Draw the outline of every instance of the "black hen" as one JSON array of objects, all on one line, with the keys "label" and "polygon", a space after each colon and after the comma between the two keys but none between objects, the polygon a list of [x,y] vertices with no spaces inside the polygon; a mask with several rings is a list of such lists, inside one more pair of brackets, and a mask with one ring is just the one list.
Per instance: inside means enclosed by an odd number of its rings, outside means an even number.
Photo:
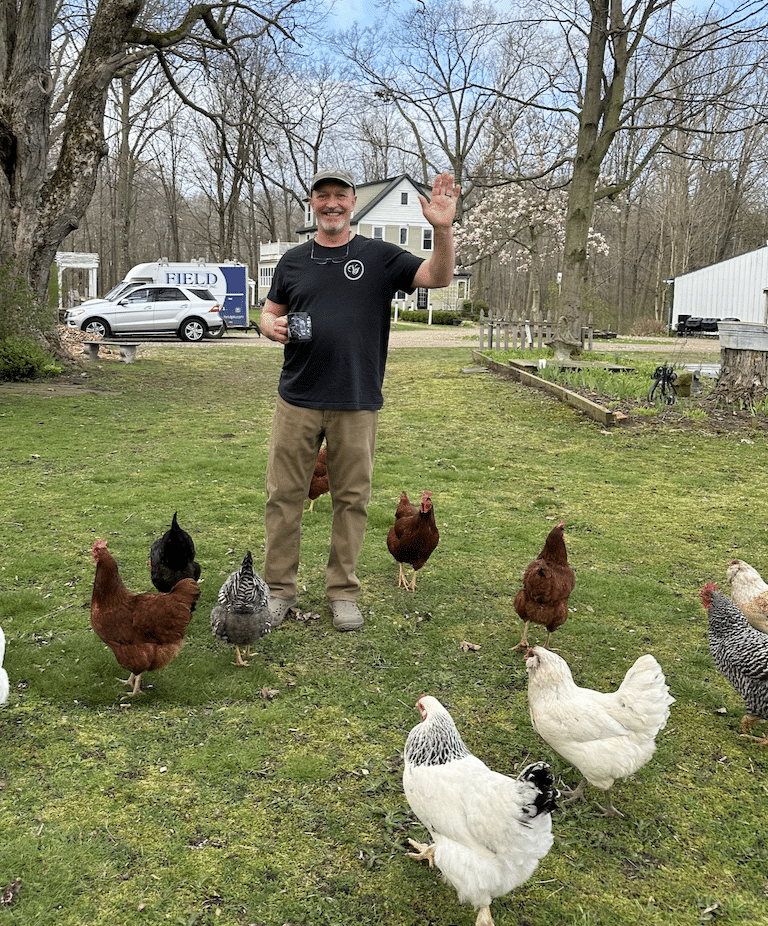
[{"label": "black hen", "polygon": [[152,584],[161,592],[169,592],[181,579],[191,578],[197,581],[201,573],[201,567],[195,560],[195,545],[190,535],[179,526],[175,511],[170,529],[161,537],[154,541],[151,547],[149,560]]}]

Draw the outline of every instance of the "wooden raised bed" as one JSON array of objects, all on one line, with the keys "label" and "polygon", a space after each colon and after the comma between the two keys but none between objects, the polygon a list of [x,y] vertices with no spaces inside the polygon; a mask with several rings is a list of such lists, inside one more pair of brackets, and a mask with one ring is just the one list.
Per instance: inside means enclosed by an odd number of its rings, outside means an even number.
[{"label": "wooden raised bed", "polygon": [[584,413],[589,417],[607,427],[614,427],[628,422],[628,417],[620,412],[612,411],[558,384],[544,380],[528,370],[533,365],[529,362],[511,361],[504,363],[491,359],[479,351],[472,351],[473,360],[486,366],[495,372],[509,375],[522,384],[542,390]]}]

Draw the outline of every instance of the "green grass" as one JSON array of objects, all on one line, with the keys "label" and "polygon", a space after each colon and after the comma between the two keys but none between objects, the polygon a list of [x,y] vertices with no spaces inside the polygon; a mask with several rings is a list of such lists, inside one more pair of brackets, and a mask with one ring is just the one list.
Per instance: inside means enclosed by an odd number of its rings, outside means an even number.
[{"label": "green grass", "polygon": [[[0,924],[148,923],[297,926],[468,924],[475,918],[434,871],[405,857],[406,837],[424,837],[401,792],[402,750],[419,694],[433,693],[448,705],[470,749],[499,771],[514,775],[530,760],[545,758],[570,787],[579,775],[537,738],[528,718],[524,661],[511,651],[522,629],[511,605],[523,571],[557,518],[565,519],[567,548],[577,576],[569,620],[552,640],[582,686],[614,688],[637,655],[655,653],[677,700],[652,763],[613,789],[624,819],[602,819],[593,803],[566,807],[555,815],[556,844],[528,883],[492,905],[497,926],[685,926],[702,922],[762,924],[768,921],[768,842],[763,832],[768,786],[768,751],[737,735],[742,703],[711,663],[698,591],[705,581],[725,582],[725,563],[737,555],[767,574],[763,437],[649,426],[606,432],[551,398],[492,375],[465,374],[472,348],[392,350],[381,417],[368,531],[359,566],[366,629],[346,636],[333,632],[323,592],[330,505],[326,496],[304,520],[300,605],[315,618],[287,623],[262,641],[248,669],[235,669],[230,651],[212,638],[207,619],[220,585],[248,548],[263,563],[264,468],[281,353],[274,345],[226,343],[144,347],[135,365],[106,361],[86,367],[93,392],[69,396],[0,394],[0,483],[5,501],[0,516],[0,622],[7,636],[11,697],[0,710],[0,888],[21,877],[17,902],[0,908]],[[149,589],[148,549],[176,511],[197,544],[203,591],[181,655],[167,669],[146,677],[147,691],[126,705],[120,666],[89,628],[93,540],[105,536],[130,589]],[[411,594],[397,588],[397,568],[384,543],[400,491],[432,490],[442,540]]]}]

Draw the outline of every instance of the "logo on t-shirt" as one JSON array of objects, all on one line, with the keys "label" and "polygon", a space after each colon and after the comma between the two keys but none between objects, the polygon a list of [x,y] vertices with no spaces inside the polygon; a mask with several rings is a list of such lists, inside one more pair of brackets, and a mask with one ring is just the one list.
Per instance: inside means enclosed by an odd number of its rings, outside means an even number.
[{"label": "logo on t-shirt", "polygon": [[360,259],[350,259],[344,266],[344,273],[347,278],[352,281],[355,281],[361,278],[365,270],[364,265]]}]

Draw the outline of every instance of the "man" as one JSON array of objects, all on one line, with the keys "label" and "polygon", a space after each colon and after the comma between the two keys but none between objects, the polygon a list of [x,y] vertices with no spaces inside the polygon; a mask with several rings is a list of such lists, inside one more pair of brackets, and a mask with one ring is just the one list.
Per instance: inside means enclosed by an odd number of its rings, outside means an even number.
[{"label": "man", "polygon": [[350,172],[336,168],[319,171],[311,182],[309,202],[318,224],[315,238],[288,251],[279,262],[260,320],[263,335],[286,345],[275,410],[266,478],[267,500],[265,514],[266,542],[264,578],[270,589],[272,626],[278,626],[296,602],[302,513],[317,455],[324,437],[327,445],[327,465],[333,517],[325,586],[337,631],[358,630],[364,623],[357,602],[361,585],[354,571],[364,538],[371,487],[376,429],[387,354],[392,300],[395,292],[447,286],[452,280],[455,261],[452,228],[459,188],[447,172],[436,176],[430,199],[419,195],[423,215],[433,228],[433,253],[427,261],[384,241],[368,239],[351,231],[351,219],[356,202],[356,187]]}]

